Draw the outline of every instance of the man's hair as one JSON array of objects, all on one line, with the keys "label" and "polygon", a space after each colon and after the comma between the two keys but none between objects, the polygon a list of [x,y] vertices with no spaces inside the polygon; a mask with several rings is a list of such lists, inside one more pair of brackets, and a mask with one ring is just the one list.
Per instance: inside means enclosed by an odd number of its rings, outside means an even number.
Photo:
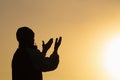
[{"label": "man's hair", "polygon": [[29,28],[25,26],[25,27],[18,28],[17,32],[16,33],[16,37],[19,43],[24,43],[25,41],[25,43],[30,40],[34,38],[34,32]]}]

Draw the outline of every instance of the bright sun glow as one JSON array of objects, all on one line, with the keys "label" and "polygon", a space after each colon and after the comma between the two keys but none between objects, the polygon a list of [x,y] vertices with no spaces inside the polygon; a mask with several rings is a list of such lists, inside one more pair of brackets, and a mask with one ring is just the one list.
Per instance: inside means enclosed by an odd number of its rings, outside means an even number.
[{"label": "bright sun glow", "polygon": [[114,78],[116,80],[120,80],[120,37],[115,37],[117,38],[113,38],[108,44],[106,48],[105,53],[104,59],[106,60],[104,60],[105,66],[105,67],[109,75],[110,76]]}]

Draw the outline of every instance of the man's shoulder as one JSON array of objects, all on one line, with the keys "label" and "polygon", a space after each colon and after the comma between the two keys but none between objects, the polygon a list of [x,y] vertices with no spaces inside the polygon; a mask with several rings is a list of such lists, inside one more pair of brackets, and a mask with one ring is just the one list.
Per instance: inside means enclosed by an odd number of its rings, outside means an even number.
[{"label": "man's shoulder", "polygon": [[40,50],[32,48],[26,48],[26,50],[29,54],[36,55],[41,55],[41,54]]}]

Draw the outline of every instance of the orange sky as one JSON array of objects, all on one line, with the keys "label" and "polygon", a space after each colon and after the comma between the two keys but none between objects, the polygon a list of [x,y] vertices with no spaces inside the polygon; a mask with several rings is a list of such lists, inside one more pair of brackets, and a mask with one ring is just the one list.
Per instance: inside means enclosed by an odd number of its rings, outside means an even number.
[{"label": "orange sky", "polygon": [[[0,32],[1,40],[0,45],[1,43],[0,52],[0,62],[1,66],[0,75],[0,80],[11,80],[11,63],[12,57],[18,45],[16,40],[15,35],[17,28],[21,27],[22,26],[29,26],[35,33],[35,40],[40,50],[41,48],[41,41],[43,40],[47,41],[51,37],[55,38],[61,36],[63,37],[63,41],[61,46],[59,50],[60,58],[60,63],[58,69],[52,72],[50,72],[44,73],[44,80],[115,80],[110,77],[105,70],[103,66],[103,57],[102,57],[104,54],[103,50],[106,45],[107,42],[113,37],[117,35],[120,36],[120,3],[118,0],[16,0],[11,0],[13,1],[7,0],[0,0]],[[52,49],[51,49],[48,55],[52,52]]]}]

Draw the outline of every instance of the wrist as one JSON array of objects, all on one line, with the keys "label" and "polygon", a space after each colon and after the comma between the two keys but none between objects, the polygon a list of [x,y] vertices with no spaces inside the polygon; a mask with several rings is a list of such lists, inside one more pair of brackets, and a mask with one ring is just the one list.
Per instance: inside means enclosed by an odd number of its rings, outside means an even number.
[{"label": "wrist", "polygon": [[59,51],[56,49],[55,48],[53,52],[57,53]]},{"label": "wrist", "polygon": [[44,51],[43,49],[42,53],[46,53],[48,51]]}]

